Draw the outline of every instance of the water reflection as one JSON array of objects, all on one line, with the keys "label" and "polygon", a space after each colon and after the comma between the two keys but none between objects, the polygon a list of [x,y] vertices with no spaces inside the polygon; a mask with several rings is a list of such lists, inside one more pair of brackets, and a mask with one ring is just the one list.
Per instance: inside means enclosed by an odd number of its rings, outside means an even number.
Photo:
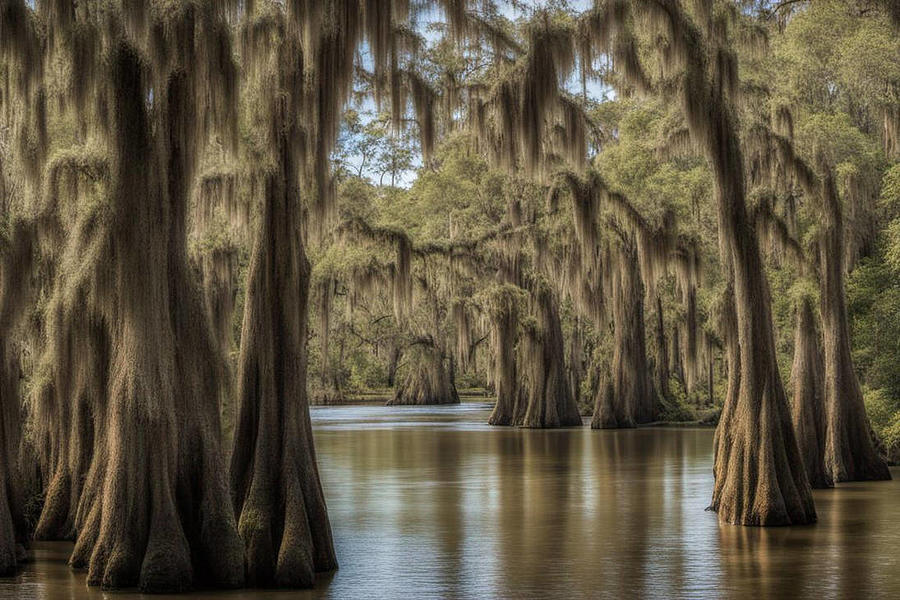
[{"label": "water reflection", "polygon": [[[656,597],[673,598],[866,597],[900,597],[900,511],[900,483],[847,484],[836,490],[815,492],[820,521],[815,527],[764,529],[720,526],[714,514],[704,512],[712,486],[711,429],[651,429],[597,432],[587,428],[545,431],[485,427],[489,407],[483,403],[441,407],[325,407],[312,409],[318,453],[342,569],[309,592],[240,592],[196,595],[202,598],[317,598]],[[0,597],[132,600],[133,594],[106,595],[84,586],[83,575],[71,573],[64,565],[70,545],[40,545],[36,560],[16,581],[0,580]]]}]

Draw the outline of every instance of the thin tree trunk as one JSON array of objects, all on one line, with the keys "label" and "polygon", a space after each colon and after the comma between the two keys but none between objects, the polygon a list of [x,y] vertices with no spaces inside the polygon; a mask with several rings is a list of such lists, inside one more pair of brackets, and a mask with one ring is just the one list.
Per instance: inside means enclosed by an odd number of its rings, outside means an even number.
[{"label": "thin tree trunk", "polygon": [[670,377],[668,347],[665,332],[664,316],[661,297],[657,293],[656,300],[656,324],[655,339],[656,347],[654,368],[655,382],[655,386],[662,401],[671,404],[673,400],[669,384]]},{"label": "thin tree trunk", "polygon": [[399,344],[392,342],[390,350],[387,375],[387,383],[389,387],[394,387],[396,379],[397,368],[398,366],[401,354],[401,350]]},{"label": "thin tree trunk", "polygon": [[684,326],[686,335],[684,351],[686,358],[686,368],[683,368],[683,372],[685,388],[686,393],[690,395],[694,390],[699,368],[697,361],[697,347],[698,343],[697,336],[698,329],[697,324],[697,293],[695,285],[689,285],[687,290],[685,290],[685,305],[686,305]]},{"label": "thin tree trunk", "polygon": [[672,339],[670,356],[669,369],[673,376],[684,386],[686,386],[684,365],[682,358],[682,353],[680,339],[680,326],[675,322],[672,327]]},{"label": "thin tree trunk", "polygon": [[582,327],[577,317],[576,318],[572,333],[569,338],[569,348],[567,366],[567,380],[571,394],[572,400],[579,409],[579,414],[581,411],[581,384],[584,377],[584,341],[581,328]]},{"label": "thin tree trunk", "polygon": [[818,332],[810,298],[802,298],[797,304],[794,340],[794,355],[791,376],[791,383],[793,390],[792,413],[794,427],[807,475],[813,488],[833,488],[833,482],[825,466],[824,458],[825,444],[825,411],[823,381],[823,360],[818,341]]},{"label": "thin tree trunk", "polygon": [[858,379],[855,372],[850,347],[850,336],[844,286],[844,262],[843,219],[841,205],[829,168],[823,180],[824,228],[820,242],[821,285],[820,302],[823,328],[825,371],[826,441],[825,448],[825,465],[834,482],[892,479],[886,464],[876,450]]}]

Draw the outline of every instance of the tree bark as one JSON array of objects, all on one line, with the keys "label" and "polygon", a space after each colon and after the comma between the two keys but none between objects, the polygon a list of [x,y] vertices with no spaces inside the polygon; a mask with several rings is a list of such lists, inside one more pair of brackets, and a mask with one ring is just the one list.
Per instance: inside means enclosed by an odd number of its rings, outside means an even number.
[{"label": "tree bark", "polygon": [[157,93],[161,114],[160,140],[153,140],[147,116],[141,63],[136,52],[124,41],[113,51],[111,107],[113,118],[114,161],[109,225],[102,257],[109,257],[110,280],[97,293],[110,333],[110,380],[98,419],[98,442],[79,505],[76,543],[71,560],[73,567],[88,567],[88,583],[114,589],[139,585],[144,592],[184,591],[197,582],[212,586],[233,587],[243,584],[242,554],[233,516],[223,499],[229,497],[222,467],[218,409],[219,385],[223,367],[204,313],[200,291],[195,287],[188,267],[185,211],[192,164],[187,133],[195,116],[187,78],[183,73],[174,73]]},{"label": "tree bark", "polygon": [[825,444],[825,415],[822,354],[818,342],[818,333],[810,298],[801,298],[796,307],[794,342],[794,355],[791,376],[791,383],[793,390],[792,413],[794,427],[807,475],[813,488],[833,488],[833,482],[825,466],[824,458]]},{"label": "tree bark", "polygon": [[401,350],[399,344],[391,342],[389,357],[387,376],[387,385],[390,387],[394,387],[396,379],[396,374],[401,354]]},{"label": "tree bark", "polygon": [[[335,569],[337,565],[327,511],[318,472],[306,394],[308,306],[310,268],[304,248],[300,224],[300,202],[295,158],[291,152],[291,136],[300,134],[289,126],[276,129],[281,137],[277,139],[279,171],[266,175],[261,217],[252,252],[243,323],[238,373],[238,397],[239,411],[231,470],[233,502],[245,548],[247,583],[254,586],[311,587],[316,573]],[[283,124],[293,120],[282,114]]]},{"label": "tree bark", "polygon": [[615,270],[612,283],[613,291],[614,351],[609,379],[599,389],[591,425],[593,429],[626,428],[653,421],[658,413],[657,401],[646,351],[643,299],[644,291],[634,239],[630,234],[622,237],[618,257],[618,266]]},{"label": "tree bark", "polygon": [[23,500],[22,495],[23,489],[18,467],[18,448],[20,440],[22,423],[19,407],[20,401],[18,388],[19,370],[18,362],[8,347],[5,338],[0,338],[0,576],[9,576],[14,574],[23,555],[23,544],[25,540],[25,524],[22,517]]},{"label": "tree bark", "polygon": [[824,346],[826,427],[825,466],[834,482],[892,479],[886,464],[876,450],[859,383],[854,369],[850,346],[850,335],[844,287],[844,240],[842,208],[830,169],[826,167],[823,184],[824,222],[819,247],[821,270],[820,308],[822,317]]},{"label": "tree bark", "polygon": [[489,314],[493,331],[494,357],[494,377],[497,399],[488,421],[490,425],[503,426],[516,425],[522,421],[526,404],[517,375],[516,352],[516,345],[518,329],[518,315],[519,311],[515,295],[507,288],[500,288],[489,306]]},{"label": "tree bark", "polygon": [[769,291],[754,225],[747,214],[744,164],[739,139],[738,123],[720,76],[710,76],[709,45],[676,0],[647,0],[641,3],[668,25],[672,56],[684,70],[680,86],[683,109],[692,138],[704,152],[713,172],[722,263],[729,269],[734,288],[734,313],[739,353],[740,376],[731,370],[730,392],[717,431],[715,447],[715,484],[710,509],[718,511],[720,520],[735,524],[767,526],[810,523],[816,520],[811,490],[802,462],[791,422],[789,408],[777,367]]},{"label": "tree bark", "polygon": [[[44,470],[48,474],[44,504],[34,534],[36,540],[75,540],[77,513],[83,484],[94,453],[95,417],[102,409],[100,405],[107,391],[110,347],[105,328],[84,310],[84,297],[80,293],[74,298],[80,306],[72,306],[63,288],[54,293],[49,313],[50,348],[42,362],[53,374],[38,390],[35,403],[37,431],[41,440]],[[69,282],[64,279],[57,285],[66,286]]]},{"label": "tree bark", "polygon": [[718,511],[721,520],[734,524],[766,526],[810,523],[816,520],[810,486],[804,469],[791,422],[787,400],[777,367],[769,291],[756,236],[746,210],[743,164],[733,116],[721,98],[715,99],[703,73],[703,81],[695,81],[690,75],[683,84],[689,112],[705,106],[704,114],[689,117],[689,121],[706,120],[702,126],[695,125],[695,135],[701,139],[715,175],[719,226],[726,262],[732,265],[734,288],[735,322],[739,352],[740,375],[735,396],[730,394],[718,426],[721,431],[716,443],[715,484],[711,509]]},{"label": "tree bark", "polygon": [[546,283],[538,281],[532,293],[532,301],[536,322],[526,327],[524,361],[527,370],[526,393],[527,405],[520,426],[528,428],[550,428],[581,425],[582,421],[577,407],[571,395],[566,379],[565,357],[562,332],[557,301],[552,291]]},{"label": "tree bark", "polygon": [[0,576],[11,576],[24,558],[27,529],[23,516],[24,487],[19,465],[19,450],[22,440],[23,424],[21,411],[20,372],[19,358],[12,340],[15,330],[30,296],[28,286],[32,253],[33,232],[23,221],[16,221],[10,224],[10,235],[8,239],[0,238]]}]

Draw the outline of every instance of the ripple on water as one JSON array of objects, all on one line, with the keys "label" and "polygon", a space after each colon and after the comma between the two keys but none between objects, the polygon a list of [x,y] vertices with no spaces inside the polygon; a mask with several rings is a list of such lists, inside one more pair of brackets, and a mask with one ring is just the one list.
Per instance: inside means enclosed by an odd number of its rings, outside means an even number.
[{"label": "ripple on water", "polygon": [[[719,525],[715,515],[704,511],[712,489],[712,429],[644,429],[621,431],[591,431],[588,427],[550,431],[486,427],[491,407],[487,402],[436,407],[393,407],[373,406],[315,407],[311,410],[320,464],[341,570],[323,579],[315,590],[298,592],[246,591],[193,594],[202,599],[363,598],[711,598],[760,598],[795,597],[900,598],[900,485],[896,481],[842,485],[834,490],[814,492],[820,523],[809,527],[765,529]],[[35,559],[16,579],[0,580],[0,598],[133,600],[138,594],[105,594],[85,586],[83,577],[64,566],[72,544],[36,544]]]}]

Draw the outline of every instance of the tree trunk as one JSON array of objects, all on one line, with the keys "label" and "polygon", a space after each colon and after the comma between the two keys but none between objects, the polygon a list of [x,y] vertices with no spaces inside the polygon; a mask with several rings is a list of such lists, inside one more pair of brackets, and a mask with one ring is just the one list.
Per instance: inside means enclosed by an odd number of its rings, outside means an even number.
[{"label": "tree trunk", "polygon": [[411,354],[408,372],[403,382],[398,386],[392,399],[387,402],[387,406],[396,405],[425,405],[458,404],[460,400],[456,389],[452,370],[445,368],[443,353],[433,345],[423,343],[415,345],[415,350]]},{"label": "tree trunk", "polygon": [[526,393],[527,405],[520,426],[528,428],[549,428],[582,425],[581,417],[567,385],[563,339],[558,307],[554,294],[546,283],[538,282],[532,296],[533,310],[538,322],[526,328],[525,345],[523,356],[527,372]]},{"label": "tree trunk", "polygon": [[819,246],[821,270],[820,297],[824,344],[826,428],[825,465],[834,482],[892,479],[888,467],[876,450],[861,391],[852,360],[844,283],[844,251],[842,210],[830,169],[826,173],[823,180],[824,226]]},{"label": "tree trunk", "polygon": [[641,2],[667,24],[670,35],[670,56],[684,70],[679,87],[684,115],[693,140],[704,152],[714,175],[721,259],[734,285],[734,322],[739,354],[740,376],[730,367],[730,391],[717,431],[715,447],[715,484],[710,509],[718,511],[720,520],[730,523],[748,525],[782,525],[812,523],[816,518],[810,486],[803,468],[791,421],[789,408],[777,367],[769,291],[754,225],[747,215],[744,164],[739,139],[739,128],[726,87],[721,85],[721,74],[709,75],[709,45],[677,1]]},{"label": "tree trunk", "polygon": [[109,226],[101,258],[112,261],[98,295],[110,333],[110,375],[108,391],[98,416],[98,443],[79,504],[78,534],[71,561],[74,567],[88,567],[88,583],[114,589],[139,585],[144,592],[186,591],[196,580],[212,586],[234,587],[243,583],[242,554],[232,512],[227,508],[228,487],[223,475],[218,412],[219,385],[223,367],[188,266],[185,213],[191,172],[189,122],[195,117],[186,76],[173,74],[164,89],[157,89],[163,140],[151,140],[140,59],[131,47],[121,42],[113,54],[111,108],[113,117],[114,157]]},{"label": "tree trunk", "polygon": [[682,356],[680,337],[680,326],[675,322],[672,327],[672,339],[669,366],[670,373],[684,386],[686,386],[686,378]]},{"label": "tree trunk", "polygon": [[703,107],[702,114],[690,114],[688,120],[705,149],[715,175],[719,227],[724,264],[731,264],[734,288],[735,322],[739,355],[740,378],[728,384],[737,386],[737,393],[729,396],[718,426],[715,465],[715,483],[711,508],[717,511],[721,520],[733,524],[765,526],[812,523],[816,518],[810,486],[804,469],[791,422],[788,404],[777,367],[769,291],[756,235],[746,210],[743,163],[733,116],[722,98],[715,98],[703,72],[701,81],[696,81],[695,67],[689,66],[690,74],[684,84],[686,109],[689,113]]},{"label": "tree trunk", "polygon": [[569,338],[569,347],[567,365],[567,381],[573,402],[579,409],[579,414],[581,414],[581,385],[585,375],[584,360],[584,339],[582,334],[581,325],[576,316],[576,318],[572,333]]},{"label": "tree trunk", "polygon": [[20,368],[18,353],[12,342],[14,331],[21,318],[29,298],[28,281],[31,266],[33,233],[22,221],[16,221],[10,225],[10,237],[6,239],[0,238],[0,576],[11,576],[24,558],[27,529],[23,516],[24,487],[19,465],[19,449],[22,441],[23,423],[21,411]]},{"label": "tree trunk", "polygon": [[663,403],[670,404],[674,402],[669,383],[670,376],[669,365],[668,346],[665,333],[664,315],[661,298],[657,293],[656,300],[656,320],[655,343],[656,347],[654,369],[655,386]]},{"label": "tree trunk", "polygon": [[813,488],[833,488],[833,482],[825,466],[824,458],[825,442],[825,415],[822,356],[818,342],[818,334],[811,299],[804,297],[797,303],[794,342],[794,355],[791,376],[791,383],[793,390],[792,413],[794,427],[807,475]]},{"label": "tree trunk", "polygon": [[684,292],[685,310],[685,338],[684,355],[686,359],[683,371],[685,390],[688,395],[693,393],[695,386],[699,367],[697,359],[698,350],[697,329],[697,294],[696,287],[691,283]]},{"label": "tree trunk", "polygon": [[[247,582],[253,586],[309,587],[314,584],[316,572],[330,571],[337,567],[328,515],[318,472],[306,394],[308,306],[310,269],[301,236],[297,162],[291,151],[292,136],[300,133],[290,126],[277,128],[280,172],[267,174],[259,228],[252,253],[243,324],[238,376],[239,415],[231,467],[232,494],[246,553]],[[291,123],[294,116],[281,115],[280,122]]]},{"label": "tree trunk", "polygon": [[84,297],[80,294],[74,297],[79,306],[74,306],[65,291],[69,280],[63,278],[54,294],[49,311],[50,348],[41,363],[54,374],[38,389],[35,403],[36,431],[41,439],[44,468],[47,478],[44,504],[34,535],[37,540],[75,540],[78,505],[81,498],[82,486],[95,451],[95,415],[100,414],[102,401],[107,391],[110,349],[106,330],[94,315],[88,315],[83,308]]},{"label": "tree trunk", "polygon": [[488,312],[491,320],[495,358],[494,377],[497,399],[487,424],[499,426],[508,426],[520,423],[524,417],[525,401],[517,376],[516,353],[516,341],[518,329],[518,306],[516,298],[510,288],[502,287],[491,299]]},{"label": "tree trunk", "polygon": [[595,409],[591,425],[593,429],[616,428],[626,428],[653,421],[658,413],[657,402],[646,352],[643,300],[644,291],[639,266],[636,247],[632,236],[622,239],[617,266],[613,278],[613,315],[615,340],[611,372],[607,381],[598,391]]},{"label": "tree trunk", "polygon": [[387,376],[387,385],[390,387],[394,387],[396,379],[397,368],[400,360],[401,352],[400,346],[392,341],[390,349]]},{"label": "tree trunk", "polygon": [[25,539],[25,524],[22,517],[23,504],[21,479],[18,470],[18,450],[22,424],[20,410],[18,362],[7,345],[7,338],[0,338],[0,577],[13,575],[24,553],[22,545]]}]

